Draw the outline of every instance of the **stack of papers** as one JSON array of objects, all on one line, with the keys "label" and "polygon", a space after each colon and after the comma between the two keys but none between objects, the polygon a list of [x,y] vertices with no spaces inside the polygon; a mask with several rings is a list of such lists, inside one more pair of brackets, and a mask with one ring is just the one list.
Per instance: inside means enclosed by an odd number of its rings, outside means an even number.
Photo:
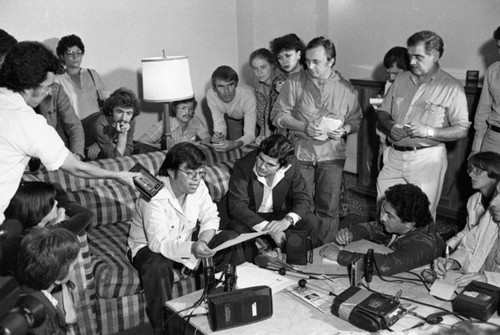
[{"label": "stack of papers", "polygon": [[435,280],[430,290],[430,294],[438,298],[449,301],[453,299],[456,291],[458,287],[454,283],[455,279],[461,276],[462,274],[458,272],[447,272],[444,278]]}]

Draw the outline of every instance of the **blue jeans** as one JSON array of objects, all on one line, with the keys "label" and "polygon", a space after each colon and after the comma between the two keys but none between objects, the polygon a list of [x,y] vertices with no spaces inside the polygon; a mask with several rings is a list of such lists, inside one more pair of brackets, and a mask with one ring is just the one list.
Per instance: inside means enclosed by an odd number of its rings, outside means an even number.
[{"label": "blue jeans", "polygon": [[338,231],[339,221],[339,205],[342,176],[345,160],[335,160],[316,162],[317,163],[300,161],[299,167],[308,187],[308,190],[314,202],[315,212],[319,218],[318,239],[321,244],[325,244],[334,241],[336,232]]}]

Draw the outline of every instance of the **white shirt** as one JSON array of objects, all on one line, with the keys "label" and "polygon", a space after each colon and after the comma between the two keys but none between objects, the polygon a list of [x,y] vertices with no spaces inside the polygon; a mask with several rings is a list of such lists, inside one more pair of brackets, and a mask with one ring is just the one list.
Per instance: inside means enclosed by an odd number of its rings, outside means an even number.
[{"label": "white shirt", "polygon": [[[267,185],[266,178],[258,175],[255,164],[253,170],[253,171],[257,177],[257,179],[263,186],[263,199],[261,204],[258,210],[259,213],[273,213],[273,206],[272,191],[277,184],[284,178],[286,171],[292,166],[290,165],[278,169],[275,174],[271,186]],[[257,231],[262,231],[267,225],[270,221],[265,220],[260,223],[252,227]],[[295,213],[291,212],[287,214],[293,218],[295,224],[301,217]]]},{"label": "white shirt", "polygon": [[128,244],[133,258],[141,248],[148,246],[154,253],[160,253],[165,257],[182,264],[191,269],[196,267],[198,261],[191,252],[192,243],[191,238],[199,220],[200,224],[199,236],[204,231],[213,229],[218,232],[220,220],[216,206],[213,201],[203,180],[195,193],[186,195],[183,209],[174,194],[171,186],[169,177],[157,177],[166,184],[148,203],[142,196],[136,201],[134,213],[129,233]]},{"label": "white shirt", "polygon": [[48,125],[44,117],[35,113],[33,109],[27,104],[21,95],[0,86],[0,223],[4,221],[4,212],[17,189],[25,168],[31,157],[38,157],[48,170],[55,170],[62,166],[69,152],[54,128]]}]

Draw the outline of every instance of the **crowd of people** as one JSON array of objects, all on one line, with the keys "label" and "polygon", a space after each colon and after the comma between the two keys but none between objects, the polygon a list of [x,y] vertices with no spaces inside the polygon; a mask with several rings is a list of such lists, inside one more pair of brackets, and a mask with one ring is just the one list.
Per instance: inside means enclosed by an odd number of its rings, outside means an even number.
[{"label": "crowd of people", "polygon": [[[200,259],[213,257],[216,270],[222,270],[226,263],[240,264],[254,259],[258,253],[283,248],[288,230],[304,230],[314,247],[322,246],[321,255],[346,266],[364,255],[341,250],[337,247],[363,238],[384,244],[395,252],[386,255],[374,254],[379,274],[391,275],[432,263],[436,276],[443,276],[449,271],[463,272],[455,284],[464,286],[474,279],[500,285],[500,244],[498,223],[500,219],[500,146],[496,145],[500,130],[500,61],[488,67],[474,125],[476,131],[472,151],[468,159],[468,172],[475,192],[467,202],[468,217],[464,230],[445,242],[437,232],[435,219],[447,166],[446,143],[468,136],[470,124],[467,103],[463,86],[439,66],[445,46],[440,36],[432,31],[419,31],[408,38],[406,46],[389,49],[383,63],[389,77],[381,104],[376,106],[381,153],[377,183],[379,209],[376,220],[339,229],[339,209],[341,182],[346,157],[345,138],[359,129],[363,115],[355,88],[335,70],[337,51],[333,42],[322,36],[314,38],[306,44],[294,33],[272,39],[269,49],[259,48],[249,55],[249,64],[255,76],[254,88],[240,84],[238,73],[226,64],[214,69],[206,99],[213,121],[213,130],[209,130],[195,114],[197,103],[195,97],[175,102],[170,119],[171,135],[175,145],[169,149],[159,171],[153,171],[165,186],[149,201],[142,197],[137,200],[127,243],[127,256],[140,275],[148,307],[148,316],[156,333],[162,330],[162,305],[171,298],[175,270],[201,272]],[[78,252],[78,235],[85,233],[94,214],[77,203],[69,201],[62,186],[50,183],[22,181],[23,172],[37,160],[48,170],[62,169],[76,176],[86,178],[112,178],[133,188],[135,173],[106,171],[85,161],[96,159],[132,155],[142,150],[134,140],[135,125],[142,108],[135,92],[123,87],[108,93],[98,72],[81,66],[86,47],[77,35],[61,37],[55,53],[39,42],[19,42],[5,31],[0,30],[0,200],[0,223],[21,222],[22,232],[2,245],[2,274],[15,275],[25,292],[37,292],[48,308],[47,329],[63,329],[67,318],[60,314],[51,292],[66,282]],[[221,200],[227,202],[227,222],[223,222],[204,182],[206,158],[198,143],[209,144],[217,151],[235,150],[253,143],[257,148],[235,162],[230,179],[228,194]],[[255,242],[240,244],[216,253],[212,248],[240,234],[255,231],[268,233]],[[158,143],[165,131],[160,121],[139,138],[137,142]],[[500,48],[500,26],[493,35]],[[448,258],[443,257],[447,248],[452,251]]]}]

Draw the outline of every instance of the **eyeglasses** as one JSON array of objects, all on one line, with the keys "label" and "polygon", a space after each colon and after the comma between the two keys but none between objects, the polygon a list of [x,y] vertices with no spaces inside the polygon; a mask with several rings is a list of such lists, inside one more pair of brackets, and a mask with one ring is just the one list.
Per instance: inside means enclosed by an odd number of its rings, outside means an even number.
[{"label": "eyeglasses", "polygon": [[79,57],[83,55],[83,52],[81,50],[73,51],[69,51],[69,50],[65,52],[65,55],[69,57],[73,56],[74,57]]},{"label": "eyeglasses", "polygon": [[467,172],[469,175],[473,175],[477,176],[483,173],[486,170],[480,169],[482,168],[472,167],[468,167]]},{"label": "eyeglasses", "polygon": [[206,176],[207,172],[205,170],[197,171],[186,171],[181,169],[177,169],[180,171],[186,174],[187,178],[192,179],[192,180],[196,178],[194,177],[200,177],[198,178],[202,179]]},{"label": "eyeglasses", "polygon": [[45,86],[41,85],[39,86],[43,91],[45,96],[52,95],[53,91],[53,87],[51,86]]}]

